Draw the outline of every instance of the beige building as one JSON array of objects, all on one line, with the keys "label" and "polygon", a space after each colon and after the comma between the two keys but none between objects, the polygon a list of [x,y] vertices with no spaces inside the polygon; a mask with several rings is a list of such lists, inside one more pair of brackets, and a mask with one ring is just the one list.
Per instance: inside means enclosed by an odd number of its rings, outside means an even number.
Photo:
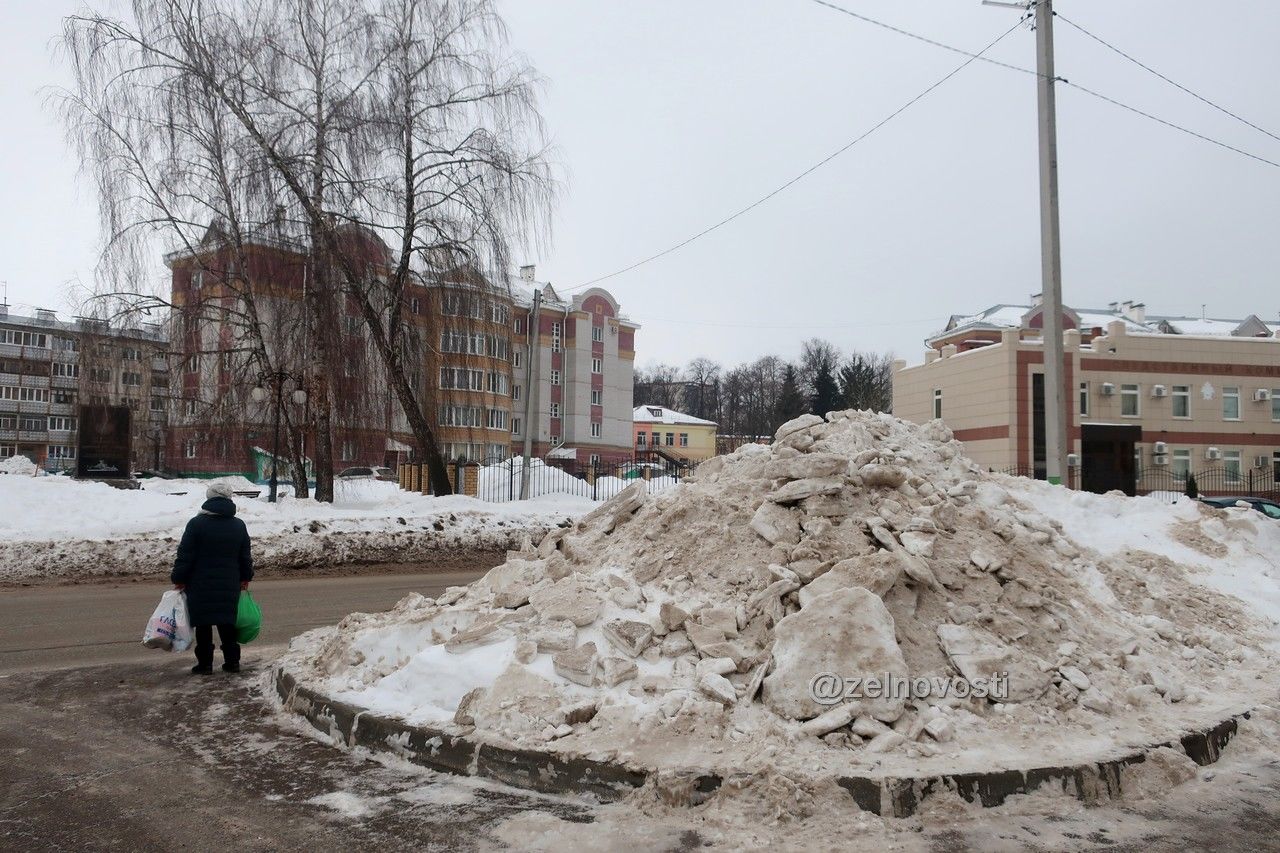
[{"label": "beige building", "polygon": [[[1239,321],[1147,315],[1142,304],[1122,303],[1097,311],[1064,310],[1065,376],[1072,480],[1080,487],[1098,492],[1117,487],[1129,492],[1176,488],[1193,472],[1205,490],[1274,490],[1280,463],[1280,325],[1251,317]],[[1000,305],[974,316],[952,318],[946,329],[930,338],[924,364],[911,367],[895,364],[894,413],[920,423],[939,416],[955,433],[975,461],[988,468],[1044,477],[1042,307],[1032,306]]]}]

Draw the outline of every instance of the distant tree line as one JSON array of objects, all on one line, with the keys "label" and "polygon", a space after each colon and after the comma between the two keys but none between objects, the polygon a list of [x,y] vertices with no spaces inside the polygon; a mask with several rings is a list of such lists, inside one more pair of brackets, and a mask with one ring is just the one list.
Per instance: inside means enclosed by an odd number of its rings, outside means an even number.
[{"label": "distant tree line", "polygon": [[804,342],[799,359],[792,363],[772,354],[729,368],[707,358],[695,358],[683,367],[657,363],[635,370],[633,388],[635,405],[661,405],[718,423],[720,435],[771,435],[781,423],[807,412],[818,414],[849,408],[888,412],[892,410],[892,355],[852,351],[846,354],[829,341],[814,338]]}]

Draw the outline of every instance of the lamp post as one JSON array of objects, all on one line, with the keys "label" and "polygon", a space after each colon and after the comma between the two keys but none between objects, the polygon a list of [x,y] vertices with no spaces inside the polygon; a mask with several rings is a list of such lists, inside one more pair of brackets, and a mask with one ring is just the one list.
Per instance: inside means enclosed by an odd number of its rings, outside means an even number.
[{"label": "lamp post", "polygon": [[[273,385],[275,394],[275,407],[273,425],[273,440],[268,502],[277,502],[278,482],[278,473],[279,439],[281,411],[284,405],[283,394],[285,382],[295,377],[285,371],[274,371],[260,376],[258,386],[251,390],[251,398],[258,403],[266,402],[271,392],[264,385]],[[292,401],[299,405],[305,404],[307,397],[306,392],[299,386],[291,394]]]}]

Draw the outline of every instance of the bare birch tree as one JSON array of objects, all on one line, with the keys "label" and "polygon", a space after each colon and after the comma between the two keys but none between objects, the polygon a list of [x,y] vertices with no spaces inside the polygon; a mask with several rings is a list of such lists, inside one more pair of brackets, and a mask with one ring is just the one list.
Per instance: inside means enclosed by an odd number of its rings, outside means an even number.
[{"label": "bare birch tree", "polygon": [[[132,23],[92,14],[67,19],[66,43],[77,73],[76,120],[98,128],[111,147],[128,147],[111,130],[123,117],[169,133],[181,133],[163,110],[170,93],[202,92],[212,99],[253,152],[260,169],[235,190],[261,189],[261,196],[296,211],[310,255],[308,302],[312,335],[309,383],[317,408],[317,498],[331,498],[331,484],[320,479],[319,470],[332,470],[330,369],[337,290],[356,307],[390,388],[428,464],[432,488],[439,494],[451,490],[432,424],[432,383],[414,383],[403,314],[407,289],[422,273],[466,267],[503,292],[513,244],[543,236],[554,189],[536,105],[536,77],[531,69],[506,50],[502,24],[490,0],[266,0],[260,4],[227,0],[134,0]],[[107,181],[100,194],[120,193],[121,188]]]}]

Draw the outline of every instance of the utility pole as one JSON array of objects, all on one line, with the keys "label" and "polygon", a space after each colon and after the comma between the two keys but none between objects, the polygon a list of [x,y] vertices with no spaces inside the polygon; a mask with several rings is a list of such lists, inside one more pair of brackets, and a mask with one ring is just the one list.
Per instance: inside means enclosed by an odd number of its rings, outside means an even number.
[{"label": "utility pole", "polygon": [[530,470],[533,436],[538,410],[537,404],[540,331],[540,317],[541,289],[535,289],[527,334],[527,344],[526,348],[527,366],[526,372],[527,382],[524,411],[524,435],[520,498],[524,500],[530,498]]},{"label": "utility pole", "polygon": [[1045,459],[1047,480],[1054,484],[1062,484],[1066,466],[1068,436],[1063,372],[1064,352],[1062,314],[1063,316],[1056,126],[1056,107],[1052,0],[1030,0],[1024,3],[1010,3],[997,0],[983,0],[984,5],[1008,7],[1024,10],[1033,9],[1037,51],[1037,89],[1041,236],[1042,310],[1042,343],[1044,358]]},{"label": "utility pole", "polygon": [[1062,317],[1063,313],[1056,126],[1056,109],[1052,1],[1044,0],[1035,4],[1035,23],[1037,47],[1037,97],[1039,124],[1039,157],[1041,224],[1043,336],[1045,380],[1044,385],[1046,474],[1050,483],[1061,485],[1066,468],[1067,439],[1063,368],[1064,350]]}]

